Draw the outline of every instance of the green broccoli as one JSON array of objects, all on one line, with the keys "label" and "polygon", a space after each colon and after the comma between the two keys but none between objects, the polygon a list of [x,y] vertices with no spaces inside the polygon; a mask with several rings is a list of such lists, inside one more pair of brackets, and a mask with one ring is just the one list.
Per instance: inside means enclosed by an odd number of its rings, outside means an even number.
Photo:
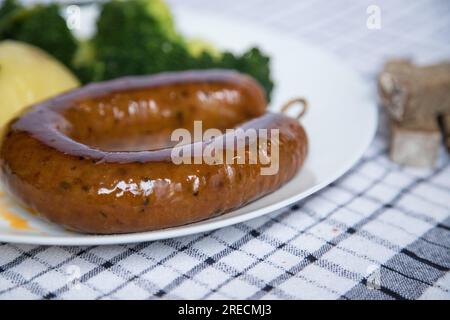
[{"label": "green broccoli", "polygon": [[267,93],[269,98],[274,86],[272,79],[271,81],[270,66],[270,58],[262,53],[258,48],[252,48],[241,56],[237,56],[235,67],[233,68],[239,71],[250,75],[259,81],[264,88]]},{"label": "green broccoli", "polygon": [[240,55],[236,55],[229,52],[221,52],[206,42],[199,40],[186,40],[176,29],[171,12],[164,0],[111,0],[100,5],[101,10],[97,23],[97,30],[92,39],[79,41],[72,35],[60,13],[60,8],[57,4],[39,5],[24,7],[15,0],[5,0],[0,8],[0,39],[12,39],[27,42],[43,49],[53,55],[71,69],[83,83],[105,80],[127,75],[152,74],[165,71],[218,68],[232,69],[251,75],[263,85],[269,98],[273,88],[270,73],[269,58],[255,47]]},{"label": "green broccoli", "polygon": [[[174,26],[172,17],[164,2],[160,0],[138,0],[120,1],[114,0],[103,4],[97,24],[97,32],[93,40],[93,45],[95,49],[95,57],[92,61],[102,73],[101,78],[108,79],[131,74],[150,74],[165,71],[173,71],[195,69],[222,68],[234,69],[252,76],[258,80],[265,89],[269,98],[273,88],[273,84],[270,77],[269,58],[254,47],[239,57],[228,52],[222,53],[203,42],[193,41],[187,41],[178,34]],[[99,67],[98,62],[104,66]]]},{"label": "green broccoli", "polygon": [[212,44],[200,38],[194,38],[186,40],[186,43],[187,49],[192,56],[197,57],[201,56],[204,53],[210,55],[211,57],[215,59],[219,59],[222,57],[222,53]]},{"label": "green broccoli", "polygon": [[10,14],[14,12],[14,11],[22,8],[20,4],[18,4],[16,0],[4,0],[1,7],[0,8],[0,18],[2,22],[5,21]]},{"label": "green broccoli", "polygon": [[182,41],[182,37],[177,31],[175,27],[174,19],[171,11],[167,3],[163,0],[144,0],[145,4],[147,8],[147,12],[154,18],[164,33],[170,40],[175,41]]},{"label": "green broccoli", "polygon": [[81,82],[82,83],[86,83],[100,81],[104,79],[104,64],[96,59],[96,51],[92,41],[88,39],[88,40],[79,41],[78,46],[71,65],[69,66]]},{"label": "green broccoli", "polygon": [[167,23],[161,23],[162,19],[158,16],[157,12],[152,11],[148,3],[153,1],[141,0],[131,1],[111,1],[104,4],[97,22],[97,32],[93,39],[96,55],[95,59],[105,65],[103,78],[107,79],[130,74],[150,74],[168,70],[178,70],[187,64],[191,58],[183,43],[182,38],[177,36],[172,26]]},{"label": "green broccoli", "polygon": [[11,39],[26,42],[41,48],[54,56],[66,65],[70,66],[78,43],[68,28],[64,19],[59,12],[60,8],[57,4],[42,5],[38,5],[30,7],[24,7],[20,5],[14,0],[6,0],[0,10],[1,17],[0,30],[0,40],[5,39]]}]

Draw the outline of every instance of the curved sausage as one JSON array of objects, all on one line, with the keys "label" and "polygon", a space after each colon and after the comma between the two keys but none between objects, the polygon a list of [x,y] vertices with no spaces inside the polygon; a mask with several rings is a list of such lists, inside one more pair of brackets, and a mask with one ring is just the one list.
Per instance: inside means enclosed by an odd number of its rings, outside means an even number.
[{"label": "curved sausage", "polygon": [[[205,219],[232,210],[275,190],[294,176],[304,161],[307,150],[307,138],[304,130],[295,119],[280,114],[266,113],[266,102],[263,90],[252,78],[230,71],[215,70],[164,74],[151,76],[125,78],[86,86],[31,107],[26,113],[9,124],[0,151],[1,176],[8,190],[28,206],[45,218],[72,230],[90,233],[107,234],[146,231],[181,225]],[[170,139],[170,133],[177,128],[184,128],[191,132],[194,120],[202,120],[203,129],[216,128],[223,132],[228,128],[253,129],[278,129],[279,171],[272,175],[261,175],[261,168],[266,167],[260,160],[256,163],[174,164],[172,156],[174,150],[195,149],[196,145],[207,146],[231,134],[225,134],[207,141],[198,141],[178,148]],[[245,158],[249,159],[251,151],[245,151]],[[267,156],[271,156],[269,147]]]}]

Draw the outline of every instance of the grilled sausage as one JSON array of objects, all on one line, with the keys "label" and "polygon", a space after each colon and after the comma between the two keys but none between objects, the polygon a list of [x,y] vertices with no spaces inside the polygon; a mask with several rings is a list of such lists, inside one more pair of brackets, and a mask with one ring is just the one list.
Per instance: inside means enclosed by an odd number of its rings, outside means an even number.
[{"label": "grilled sausage", "polygon": [[[307,150],[306,133],[296,120],[281,114],[266,113],[266,102],[263,90],[252,78],[230,71],[214,70],[162,74],[154,76],[130,77],[86,86],[36,105],[7,126],[0,151],[1,176],[7,190],[46,219],[72,230],[89,233],[107,234],[146,231],[181,225],[205,219],[232,210],[275,190],[294,176],[304,161]],[[175,148],[194,149],[196,145],[207,146],[221,138],[231,136],[226,134],[208,141],[198,141],[179,148],[169,139],[173,129],[184,128],[192,132],[194,120],[202,120],[203,129],[216,128],[223,132],[228,128],[253,129],[278,129],[279,171],[272,175],[261,175],[262,163],[228,164],[174,164],[172,155]],[[245,154],[247,160],[251,153],[248,149]]]}]

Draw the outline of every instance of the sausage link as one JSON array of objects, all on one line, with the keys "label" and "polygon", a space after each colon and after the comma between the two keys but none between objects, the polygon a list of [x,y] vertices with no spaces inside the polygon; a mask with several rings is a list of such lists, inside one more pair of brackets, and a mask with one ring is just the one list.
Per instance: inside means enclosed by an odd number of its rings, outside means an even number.
[{"label": "sausage link", "polygon": [[[9,124],[1,146],[0,155],[1,175],[7,190],[43,217],[72,230],[89,233],[106,234],[145,231],[177,226],[209,218],[242,206],[275,190],[293,177],[302,165],[307,153],[307,136],[298,121],[280,114],[266,113],[266,101],[259,85],[250,78],[234,72],[216,70],[165,74],[156,76],[128,78],[91,85],[65,94],[32,107],[28,112]],[[174,164],[171,157],[174,146],[168,140],[169,132],[180,127],[191,131],[193,120],[202,120],[203,129],[216,128],[222,131],[229,128],[279,130],[279,171],[272,175],[261,175],[262,163],[250,164]]]}]

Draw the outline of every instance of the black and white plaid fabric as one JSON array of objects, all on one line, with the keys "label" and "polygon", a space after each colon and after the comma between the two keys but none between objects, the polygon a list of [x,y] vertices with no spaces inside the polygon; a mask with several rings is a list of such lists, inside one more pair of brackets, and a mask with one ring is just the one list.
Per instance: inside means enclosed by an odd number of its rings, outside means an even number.
[{"label": "black and white plaid fabric", "polygon": [[[322,191],[297,204],[261,218],[212,232],[177,239],[129,245],[82,247],[53,247],[0,244],[0,298],[49,299],[110,299],[181,298],[295,299],[300,298],[347,299],[450,299],[450,172],[449,157],[442,148],[438,166],[432,170],[420,170],[400,167],[390,162],[386,155],[387,146],[384,130],[380,130],[370,148],[359,163],[345,176]],[[410,56],[422,63],[450,57],[450,1],[305,1],[283,0],[278,1],[250,0],[243,1],[171,0],[172,6],[193,8],[205,12],[246,19],[311,42],[338,55],[360,72],[368,82],[375,83],[375,76],[385,58],[392,56]],[[373,4],[380,6],[382,17],[382,30],[366,29],[366,7]]]}]

